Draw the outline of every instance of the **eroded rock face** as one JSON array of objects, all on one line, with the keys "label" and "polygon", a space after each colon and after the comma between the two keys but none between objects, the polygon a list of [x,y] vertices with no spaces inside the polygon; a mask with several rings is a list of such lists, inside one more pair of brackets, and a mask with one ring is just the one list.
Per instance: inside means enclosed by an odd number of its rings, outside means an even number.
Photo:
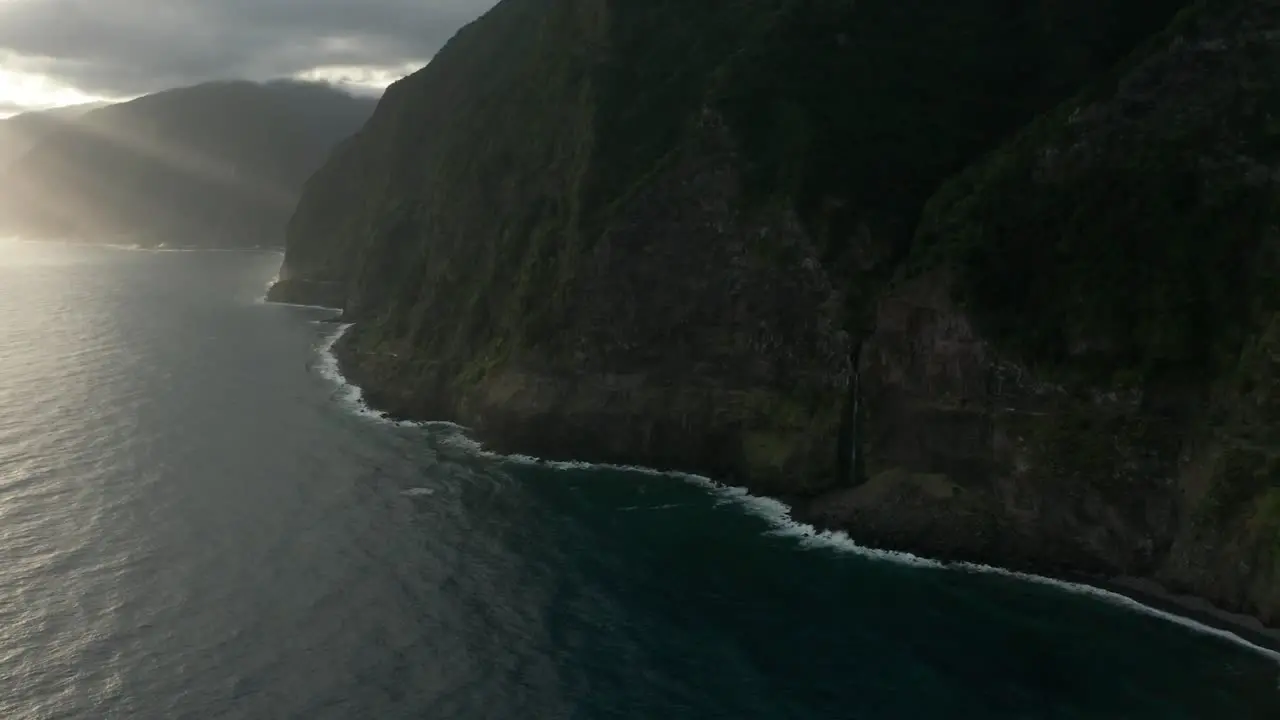
[{"label": "eroded rock face", "polygon": [[[1271,621],[1280,616],[1280,443],[1276,434],[1275,323],[1280,304],[1280,216],[1274,170],[1280,163],[1270,112],[1280,111],[1280,88],[1269,69],[1280,63],[1280,4],[1272,0],[1238,0],[1190,9],[1107,80],[1025,131],[1005,148],[949,183],[929,204],[905,278],[880,302],[877,327],[862,355],[867,413],[866,461],[872,478],[878,473],[932,473],[977,493],[1001,540],[975,552],[1006,564],[1027,553],[1034,562],[1105,573],[1141,574]],[[913,513],[946,515],[956,501],[940,496]]]},{"label": "eroded rock face", "polygon": [[346,303],[347,293],[345,282],[282,278],[270,286],[266,298],[270,302],[327,307],[341,310]]},{"label": "eroded rock face", "polygon": [[867,433],[859,450],[866,456],[866,484],[821,496],[802,509],[804,516],[823,525],[847,530],[856,539],[938,557],[1065,573],[1144,576],[1272,623],[1280,616],[1280,408],[1280,313],[1243,347],[1235,374],[1212,382],[1214,396],[1205,403],[1179,403],[1148,395],[1160,392],[1197,396],[1193,389],[1170,387],[1142,390],[1100,386],[1035,370],[1001,357],[993,345],[974,332],[972,321],[947,298],[945,277],[925,275],[884,299],[876,332],[865,342],[860,362]]},{"label": "eroded rock face", "polygon": [[[798,219],[787,207],[758,212],[743,211],[740,163],[721,123],[709,114],[695,139],[617,213],[620,220],[584,252],[575,277],[567,279],[556,340],[505,355],[495,350],[494,365],[436,366],[418,375],[421,386],[404,385],[405,369],[377,352],[366,352],[358,333],[348,358],[357,373],[376,388],[400,385],[377,396],[408,416],[443,412],[477,431],[495,448],[556,458],[651,465],[703,472],[776,494],[814,492],[836,483],[840,413],[849,393],[851,344],[840,324],[841,299],[821,267]],[[451,398],[443,407],[417,406],[417,397]]]},{"label": "eroded rock face", "polygon": [[594,0],[507,0],[457,36],[425,69],[390,88],[369,123],[310,180],[294,217],[280,291],[346,287],[345,316],[358,323],[342,349],[350,370],[380,402],[406,415],[463,421],[499,447],[565,458],[648,464],[705,472],[767,492],[803,497],[841,486],[853,476],[851,379],[855,344],[866,333],[879,291],[907,249],[920,206],[939,183],[1163,23],[1179,0],[1142,0],[1099,10],[1038,1],[1012,12],[999,2],[960,0],[924,12],[902,11],[896,1],[637,3]]},{"label": "eroded rock face", "polygon": [[[1185,447],[1186,461],[1177,486],[1181,520],[1172,547],[1155,575],[1165,583],[1205,597],[1219,605],[1251,612],[1270,624],[1280,623],[1280,313],[1275,313],[1256,336],[1246,341],[1233,372],[1216,382],[1205,425]],[[1279,262],[1266,269],[1270,272],[1280,271]],[[1273,245],[1272,260],[1280,256]]]},{"label": "eroded rock face", "polygon": [[1061,571],[1140,574],[1152,571],[1175,529],[1174,478],[1177,472],[1180,436],[1175,424],[1159,422],[1144,411],[1140,393],[1107,393],[1054,381],[1004,356],[975,330],[973,320],[950,299],[950,282],[944,271],[919,277],[897,288],[882,301],[875,331],[864,343],[860,359],[864,437],[860,445],[868,477],[865,485],[817,500],[808,512],[826,524],[845,527],[857,537],[908,547],[931,555]]}]

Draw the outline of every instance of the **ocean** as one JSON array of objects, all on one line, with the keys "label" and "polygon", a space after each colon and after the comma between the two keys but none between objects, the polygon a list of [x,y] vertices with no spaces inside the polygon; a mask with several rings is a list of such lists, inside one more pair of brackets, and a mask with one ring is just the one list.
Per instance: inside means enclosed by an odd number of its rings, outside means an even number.
[{"label": "ocean", "polygon": [[1243,639],[1085,588],[867,549],[789,521],[782,506],[696,477],[495,456],[450,424],[391,423],[364,406],[327,351],[342,330],[332,311],[263,303],[262,297],[282,258],[274,252],[184,252],[0,241],[0,718],[342,718],[845,718],[849,719],[1014,718],[1236,719],[1280,717],[1280,656]]}]

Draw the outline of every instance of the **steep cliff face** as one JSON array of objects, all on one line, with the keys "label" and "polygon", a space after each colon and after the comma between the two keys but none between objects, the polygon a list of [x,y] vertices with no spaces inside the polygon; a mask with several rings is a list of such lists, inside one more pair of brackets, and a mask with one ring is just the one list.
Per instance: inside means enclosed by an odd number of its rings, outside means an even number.
[{"label": "steep cliff face", "polygon": [[854,481],[852,359],[874,316],[874,299],[908,250],[920,207],[939,184],[1165,23],[1179,2],[1014,3],[980,0],[945,3],[834,0],[702,3],[605,0],[506,0],[455,38],[425,69],[390,88],[370,122],[310,180],[293,220],[277,300],[341,300],[356,327],[339,349],[346,368],[374,402],[402,415],[456,420],[471,426],[492,446],[552,457],[645,464],[705,472],[758,490],[791,496],[811,495]]},{"label": "steep cliff face", "polygon": [[878,307],[876,330],[864,344],[859,363],[865,386],[867,486],[823,499],[811,511],[870,540],[1013,564],[1147,576],[1273,622],[1280,620],[1280,282],[1280,147],[1276,124],[1280,114],[1280,1],[1196,3],[1108,77],[1023,132],[1015,141],[951,182],[930,202],[907,264]]},{"label": "steep cliff face", "polygon": [[309,183],[293,220],[278,298],[337,302],[357,324],[339,349],[345,367],[374,403],[403,416],[461,421],[502,451],[693,470],[795,500],[798,513],[872,543],[1039,570],[1144,575],[1272,621],[1280,619],[1280,245],[1277,219],[1280,0],[1195,2],[1170,21],[1180,2],[753,2],[701,4],[607,0],[507,0],[458,36],[426,69],[391,88],[371,120]]},{"label": "steep cliff face", "polygon": [[292,221],[288,277],[354,283],[363,258],[378,254],[380,240],[424,226],[414,212],[448,213],[448,222],[493,234],[488,224],[505,221],[521,242],[536,233],[582,235],[589,243],[604,232],[615,204],[646,184],[665,158],[697,139],[686,132],[706,110],[722,117],[741,156],[749,208],[776,202],[791,204],[820,248],[826,266],[843,281],[904,251],[922,204],[939,185],[1035,115],[1066,97],[1167,21],[1183,0],[1009,3],[1005,0],[964,0],[953,3],[827,0],[741,0],[698,6],[664,0],[642,4],[612,0],[507,0],[463,31],[422,71],[392,86],[368,126],[311,179]]}]

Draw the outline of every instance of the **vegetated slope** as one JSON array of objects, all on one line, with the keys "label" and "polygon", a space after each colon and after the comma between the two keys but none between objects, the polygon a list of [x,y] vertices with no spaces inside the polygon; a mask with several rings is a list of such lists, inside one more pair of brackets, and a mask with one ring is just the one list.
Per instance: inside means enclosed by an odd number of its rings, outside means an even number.
[{"label": "vegetated slope", "polygon": [[[1280,618],[1280,163],[1280,1],[1229,0],[1194,3],[1175,23],[1085,93],[1036,122],[993,156],[950,182],[929,204],[911,257],[895,289],[881,302],[878,326],[861,359],[866,386],[869,470],[908,486],[924,474],[947,477],[945,494],[916,501],[915,520],[950,525],[954,536],[942,542],[982,554],[1022,554],[1030,561],[1051,557],[1070,567],[1146,575],[1274,622]],[[866,490],[843,498],[864,528],[877,513]]]},{"label": "vegetated slope", "polygon": [[1179,2],[731,2],[711,4],[508,0],[462,32],[426,69],[391,88],[368,125],[310,180],[291,225],[280,297],[337,301],[358,324],[340,348],[345,367],[375,403],[407,416],[463,421],[494,447],[553,457],[645,464],[699,471],[797,500],[801,514],[878,544],[1046,570],[1154,576],[1270,619],[1280,610],[1273,555],[1275,359],[1271,76],[1276,0],[1183,4]]},{"label": "vegetated slope", "polygon": [[374,100],[356,98],[326,86],[289,82],[220,82],[167,91],[89,112],[77,122],[50,133],[8,168],[2,180],[6,200],[0,204],[0,228],[32,236],[73,236],[88,239],[118,239],[150,244],[241,246],[280,244],[284,226],[306,178],[323,163],[333,145],[356,130],[372,110]]},{"label": "vegetated slope", "polygon": [[919,208],[935,186],[1163,24],[1177,3],[874,2],[603,2],[580,0],[507,0],[458,35],[425,69],[390,88],[368,125],[310,180],[292,222],[279,297],[340,299],[360,323],[346,346],[348,363],[377,400],[404,413],[458,419],[478,427],[493,444],[561,456],[658,464],[707,471],[779,493],[815,492],[850,477],[851,357],[877,288],[908,244]]}]

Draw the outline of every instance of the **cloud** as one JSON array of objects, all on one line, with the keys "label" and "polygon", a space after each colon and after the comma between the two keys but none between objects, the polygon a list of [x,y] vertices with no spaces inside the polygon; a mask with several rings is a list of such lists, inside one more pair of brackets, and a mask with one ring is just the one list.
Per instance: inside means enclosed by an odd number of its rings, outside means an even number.
[{"label": "cloud", "polygon": [[48,82],[91,96],[126,97],[213,79],[241,78],[258,80],[301,76],[382,84],[426,62],[460,27],[486,11],[497,0],[0,0],[0,69],[44,78]]},{"label": "cloud", "polygon": [[27,72],[22,69],[27,64],[26,59],[0,50],[0,119],[24,110],[83,103],[99,99],[38,73]]}]

